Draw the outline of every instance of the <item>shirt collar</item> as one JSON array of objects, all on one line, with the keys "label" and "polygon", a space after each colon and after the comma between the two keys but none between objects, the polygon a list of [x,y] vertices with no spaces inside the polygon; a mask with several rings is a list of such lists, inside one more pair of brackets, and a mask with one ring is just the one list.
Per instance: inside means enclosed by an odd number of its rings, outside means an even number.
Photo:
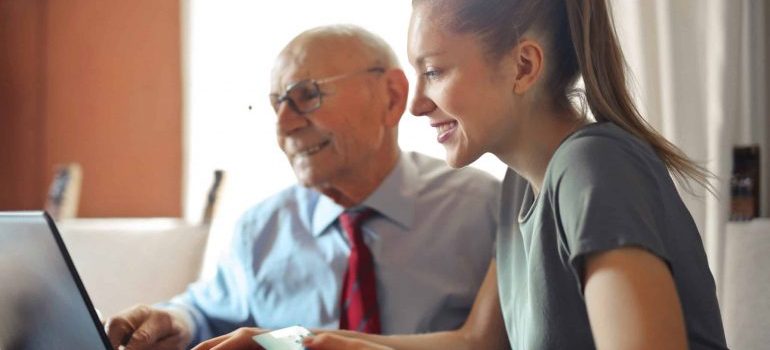
[{"label": "shirt collar", "polygon": [[[407,230],[411,228],[414,220],[414,213],[416,194],[420,186],[418,169],[409,155],[402,152],[394,168],[375,191],[363,201],[362,205],[374,209],[383,216],[395,222]],[[312,232],[314,236],[319,236],[331,225],[345,209],[326,196],[320,195],[314,211],[312,221]]]}]

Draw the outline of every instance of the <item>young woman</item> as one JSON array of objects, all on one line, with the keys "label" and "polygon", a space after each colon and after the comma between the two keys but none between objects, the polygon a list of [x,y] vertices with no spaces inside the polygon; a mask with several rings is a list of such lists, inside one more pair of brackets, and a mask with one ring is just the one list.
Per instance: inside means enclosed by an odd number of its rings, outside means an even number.
[{"label": "young woman", "polygon": [[[448,164],[457,167],[466,166],[488,151],[510,166],[504,185],[496,258],[491,264],[465,326],[455,331],[411,336],[380,336],[345,332],[325,333],[306,340],[305,345],[312,350],[341,349],[685,349],[725,349],[726,345],[713,281],[697,228],[677,192],[669,172],[682,181],[692,180],[707,187],[707,173],[651,128],[636,110],[625,84],[624,62],[605,0],[414,0],[408,49],[410,61],[419,74],[411,113],[426,117],[437,130],[437,141],[445,145]],[[574,105],[575,98],[583,97],[593,117]],[[586,92],[580,94],[573,88],[582,76]]]},{"label": "young woman", "polygon": [[[706,186],[706,172],[646,124],[633,103],[625,83],[623,58],[607,6],[604,0],[414,0],[409,41],[409,59],[420,74],[411,113],[428,117],[447,153],[447,162],[454,167],[466,166],[488,151],[510,166],[501,207],[502,230],[498,235],[496,261],[492,263],[469,320],[459,331],[407,337],[355,336],[400,349],[579,349],[590,348],[619,349],[720,349],[726,346],[714,285],[698,230],[678,194],[669,172],[681,180],[693,180]],[[378,348],[364,342],[323,335],[307,341],[310,349]],[[573,97],[580,96],[573,87],[581,76],[585,85],[584,98],[596,122],[575,106]]]}]

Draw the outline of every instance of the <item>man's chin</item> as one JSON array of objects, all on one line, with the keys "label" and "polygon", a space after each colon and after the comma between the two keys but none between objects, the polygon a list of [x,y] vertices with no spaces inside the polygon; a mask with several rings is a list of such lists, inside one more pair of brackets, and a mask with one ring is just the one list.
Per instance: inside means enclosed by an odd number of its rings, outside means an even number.
[{"label": "man's chin", "polygon": [[311,188],[320,191],[324,188],[329,186],[328,181],[324,178],[317,177],[312,174],[308,174],[299,172],[295,172],[299,184],[304,187]]},{"label": "man's chin", "polygon": [[331,199],[335,202],[343,206],[347,206],[349,201],[345,195],[330,183],[326,181],[313,181],[310,179],[305,178],[300,180],[300,185],[314,190]]}]

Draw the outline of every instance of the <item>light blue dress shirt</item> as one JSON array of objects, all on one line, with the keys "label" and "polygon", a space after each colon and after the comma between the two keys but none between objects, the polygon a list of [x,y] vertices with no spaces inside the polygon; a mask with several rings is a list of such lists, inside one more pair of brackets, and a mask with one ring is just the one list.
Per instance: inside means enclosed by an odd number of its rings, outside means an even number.
[{"label": "light blue dress shirt", "polygon": [[[402,153],[396,166],[379,187],[362,204],[379,212],[363,224],[364,238],[374,257],[383,334],[424,332],[455,329],[466,319],[494,251],[493,245],[497,224],[496,218],[500,186],[498,181],[484,172],[471,168],[453,170],[442,161],[415,153]],[[312,328],[338,328],[340,294],[350,248],[337,220],[344,208],[314,190],[294,185],[245,212],[239,222],[229,251],[219,263],[216,275],[210,280],[196,282],[184,293],[171,300],[171,305],[188,311],[195,323],[193,344],[247,325],[271,329],[297,325]]]}]

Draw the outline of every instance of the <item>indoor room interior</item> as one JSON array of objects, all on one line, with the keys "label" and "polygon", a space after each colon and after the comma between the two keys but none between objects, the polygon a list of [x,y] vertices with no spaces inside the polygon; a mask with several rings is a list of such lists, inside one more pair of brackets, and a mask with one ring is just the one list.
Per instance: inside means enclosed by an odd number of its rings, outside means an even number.
[{"label": "indoor room interior", "polygon": [[[374,31],[392,45],[411,83],[415,74],[406,58],[406,41],[411,6],[409,1],[290,0],[278,1],[135,0],[129,1],[69,0],[0,0],[0,211],[48,210],[54,217],[94,305],[104,314],[112,314],[138,303],[157,303],[180,293],[192,281],[211,274],[241,212],[296,181],[290,165],[276,143],[274,113],[269,102],[271,65],[284,44],[305,29],[323,24],[353,23]],[[770,344],[770,212],[770,68],[770,2],[763,0],[611,0],[615,21],[630,73],[629,85],[642,113],[656,130],[715,175],[711,180],[713,194],[700,187],[679,190],[700,231],[717,289],[728,345],[735,349],[761,349]],[[400,124],[399,141],[403,150],[416,150],[443,159],[444,150],[425,120],[406,114]],[[501,179],[507,167],[489,154],[472,164]]]}]

